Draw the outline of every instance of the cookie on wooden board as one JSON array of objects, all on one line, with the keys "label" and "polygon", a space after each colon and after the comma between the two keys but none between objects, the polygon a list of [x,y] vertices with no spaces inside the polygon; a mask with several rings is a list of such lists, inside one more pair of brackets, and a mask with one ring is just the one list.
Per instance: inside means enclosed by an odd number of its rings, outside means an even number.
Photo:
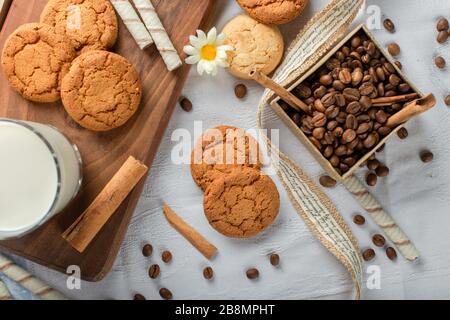
[{"label": "cookie on wooden board", "polygon": [[308,0],[237,0],[240,6],[246,11],[248,15],[262,23],[269,24],[284,24],[296,19],[307,5]]},{"label": "cookie on wooden board", "polygon": [[223,30],[226,36],[225,43],[233,46],[234,51],[228,51],[228,61],[230,66],[227,70],[233,75],[242,79],[250,79],[249,73],[254,70],[260,71],[264,74],[270,74],[278,65],[282,58],[284,50],[284,41],[281,33],[277,26],[269,26],[261,23],[246,15],[239,15],[227,23]]},{"label": "cookie on wooden board", "polygon": [[85,128],[95,131],[106,131],[119,127],[127,122],[138,109],[141,98],[141,84],[137,70],[123,57],[114,53],[98,50],[90,50],[77,57],[73,62],[68,73],[63,80],[61,88],[61,94],[63,105],[70,116],[79,124]]},{"label": "cookie on wooden board", "polygon": [[109,49],[115,44],[118,33],[118,23],[115,11],[111,4],[108,0],[49,0],[41,14],[40,22],[53,26],[58,34],[70,38],[77,51],[81,52],[94,49]]},{"label": "cookie on wooden board", "polygon": [[206,130],[202,136],[197,142],[191,154],[191,175],[195,181],[204,191],[211,182],[225,174],[230,172],[237,167],[250,167],[260,170],[262,155],[261,157],[259,145],[254,138],[241,129],[235,127],[222,125],[218,127]]},{"label": "cookie on wooden board", "polygon": [[271,178],[259,171],[248,167],[242,167],[213,181],[208,187],[204,195],[204,212],[210,224],[219,232],[228,237],[245,238],[252,237],[265,229],[272,224],[279,212],[280,202],[279,192]]},{"label": "cookie on wooden board", "polygon": [[60,88],[62,79],[68,71],[72,60],[76,57],[76,53],[69,40],[56,33],[54,28],[45,24],[31,23],[22,25],[11,34],[5,43],[2,54],[2,67],[12,87],[22,95],[26,99],[37,102],[54,102],[60,100]]}]

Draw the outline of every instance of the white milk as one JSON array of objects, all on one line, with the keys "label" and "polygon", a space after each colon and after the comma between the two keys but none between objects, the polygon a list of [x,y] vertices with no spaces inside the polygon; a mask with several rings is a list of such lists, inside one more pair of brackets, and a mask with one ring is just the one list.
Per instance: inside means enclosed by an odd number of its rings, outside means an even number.
[{"label": "white milk", "polygon": [[81,161],[77,149],[58,131],[51,127],[40,124],[28,122],[22,122],[0,119],[0,239],[20,236],[34,229],[62,210],[78,192],[81,181]]}]

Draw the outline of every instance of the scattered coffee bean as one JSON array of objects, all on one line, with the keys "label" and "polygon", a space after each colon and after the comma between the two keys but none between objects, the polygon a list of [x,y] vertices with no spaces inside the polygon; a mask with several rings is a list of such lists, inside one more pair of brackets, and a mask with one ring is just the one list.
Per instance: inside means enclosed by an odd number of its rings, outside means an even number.
[{"label": "scattered coffee bean", "polygon": [[366,177],[366,181],[367,185],[371,186],[375,186],[377,183],[377,175],[376,175],[373,173],[369,173]]},{"label": "scattered coffee bean", "polygon": [[246,273],[247,278],[251,279],[255,279],[259,277],[259,271],[255,268],[251,268],[247,270]]},{"label": "scattered coffee bean", "polygon": [[433,160],[434,156],[432,152],[428,151],[422,151],[420,155],[420,157],[422,161],[422,162],[427,163],[431,162]]},{"label": "scattered coffee bean", "polygon": [[159,265],[155,264],[154,264],[150,266],[149,271],[148,273],[150,278],[155,279],[160,275],[160,269]]},{"label": "scattered coffee bean", "polygon": [[134,300],[146,300],[145,296],[141,295],[143,294],[136,293],[134,296]]},{"label": "scattered coffee bean", "polygon": [[152,252],[153,252],[153,248],[152,245],[148,244],[145,244],[142,250],[142,252],[143,256],[147,257],[151,256]]},{"label": "scattered coffee bean", "polygon": [[319,178],[320,185],[321,184],[323,187],[328,188],[332,188],[336,186],[336,180],[327,175],[324,175]]},{"label": "scattered coffee bean", "polygon": [[394,33],[395,31],[395,26],[391,19],[385,19],[383,23],[384,26],[386,30],[390,32],[390,33]]},{"label": "scattered coffee bean", "polygon": [[387,257],[391,260],[396,260],[397,256],[396,250],[394,249],[395,248],[390,247],[386,248],[386,253]]},{"label": "scattered coffee bean", "polygon": [[361,215],[358,214],[353,217],[353,222],[357,225],[361,225],[365,224],[365,218]]},{"label": "scattered coffee bean", "polygon": [[380,166],[380,162],[376,159],[370,159],[372,160],[368,160],[367,164],[367,168],[372,171],[376,169]]},{"label": "scattered coffee bean", "polygon": [[441,69],[445,68],[446,64],[446,63],[445,59],[441,56],[439,56],[435,58],[435,63],[437,67]]},{"label": "scattered coffee bean", "polygon": [[271,254],[270,257],[270,262],[272,266],[278,266],[280,262],[280,258],[278,254]]},{"label": "scattered coffee bean", "polygon": [[235,87],[235,94],[237,98],[242,99],[247,95],[247,87],[243,84],[237,84]]},{"label": "scattered coffee bean", "polygon": [[407,138],[409,134],[407,129],[403,127],[397,131],[397,134],[400,139],[402,139],[402,140]]},{"label": "scattered coffee bean", "polygon": [[394,62],[397,67],[401,70],[402,70],[403,66],[401,62],[400,61],[396,61]]},{"label": "scattered coffee bean", "polygon": [[447,95],[444,100],[445,104],[448,106],[450,106],[450,95]]},{"label": "scattered coffee bean", "polygon": [[388,52],[394,57],[399,55],[401,51],[400,46],[396,43],[390,43],[388,46]]},{"label": "scattered coffee bean", "polygon": [[188,98],[184,97],[183,96],[180,100],[180,105],[181,107],[184,111],[189,112],[191,111],[193,107],[192,103]]},{"label": "scattered coffee bean", "polygon": [[377,176],[380,177],[385,177],[389,175],[389,170],[390,172],[389,168],[383,165],[380,165],[375,171]]},{"label": "scattered coffee bean", "polygon": [[209,279],[208,280],[213,278],[214,274],[213,270],[212,268],[208,266],[203,269],[203,275],[205,279]]},{"label": "scattered coffee bean", "polygon": [[384,237],[385,236],[383,236],[379,234],[375,234],[374,236],[373,234],[372,240],[375,246],[379,247],[383,247],[385,245],[386,241]]},{"label": "scattered coffee bean", "polygon": [[448,40],[449,34],[447,31],[440,31],[438,34],[437,38],[437,42],[441,44],[445,43]]},{"label": "scattered coffee bean", "polygon": [[445,18],[440,18],[437,23],[437,31],[448,31],[449,27],[449,21]]},{"label": "scattered coffee bean", "polygon": [[168,263],[172,260],[172,256],[171,252],[167,250],[162,253],[162,260],[163,262]]},{"label": "scattered coffee bean", "polygon": [[373,249],[369,248],[370,249],[366,249],[362,254],[363,258],[365,261],[369,261],[373,259],[375,256],[375,251]]},{"label": "scattered coffee bean", "polygon": [[173,296],[171,291],[169,289],[165,288],[161,288],[159,291],[160,296],[164,299],[167,300],[171,300]]}]

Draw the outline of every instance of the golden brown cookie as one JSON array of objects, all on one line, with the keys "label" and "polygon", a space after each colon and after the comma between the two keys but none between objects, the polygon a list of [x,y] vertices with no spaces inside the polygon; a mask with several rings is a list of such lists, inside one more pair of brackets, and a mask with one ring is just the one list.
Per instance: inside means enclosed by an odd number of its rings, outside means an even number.
[{"label": "golden brown cookie", "polygon": [[206,130],[195,146],[191,154],[191,173],[194,180],[204,191],[210,183],[222,175],[230,172],[237,167],[251,167],[259,170],[261,166],[261,156],[259,146],[255,139],[249,135],[242,129],[230,126],[220,126],[215,128]]},{"label": "golden brown cookie", "polygon": [[62,79],[69,69],[71,61],[76,57],[76,53],[71,43],[62,36],[57,34],[53,28],[44,24],[33,23],[23,25],[13,32],[6,41],[2,54],[2,67],[12,87],[17,91],[25,98],[37,102],[53,102],[60,100],[60,88]]},{"label": "golden brown cookie", "polygon": [[247,238],[257,234],[269,226],[274,221],[278,214],[280,205],[279,193],[274,183],[271,178],[257,170],[243,167],[235,169],[234,171],[211,183],[204,195],[204,208],[205,214],[210,224],[219,232],[230,237]]},{"label": "golden brown cookie", "polygon": [[106,131],[119,127],[128,121],[138,109],[141,97],[141,85],[137,71],[125,58],[117,54],[105,51],[93,50],[82,54],[74,60],[68,74],[63,79],[61,90],[62,102],[69,115],[78,123],[85,128],[96,131]]},{"label": "golden brown cookie", "polygon": [[268,26],[257,21],[246,15],[239,15],[233,19],[224,27],[223,31],[227,37],[225,43],[234,47],[234,51],[228,51],[228,56],[229,66],[228,71],[235,76],[242,79],[250,79],[249,72],[256,69],[266,75],[274,71],[282,59],[284,48],[283,38],[279,30],[276,26]]},{"label": "golden brown cookie", "polygon": [[76,50],[82,52],[93,49],[107,49],[112,47],[116,41],[118,33],[118,24],[116,15],[114,9],[108,0],[50,0],[45,7],[41,14],[40,22],[53,26],[58,34],[70,38]]},{"label": "golden brown cookie", "polygon": [[308,0],[237,0],[240,6],[253,18],[262,23],[269,24],[284,24],[293,20],[303,11],[307,4]]}]

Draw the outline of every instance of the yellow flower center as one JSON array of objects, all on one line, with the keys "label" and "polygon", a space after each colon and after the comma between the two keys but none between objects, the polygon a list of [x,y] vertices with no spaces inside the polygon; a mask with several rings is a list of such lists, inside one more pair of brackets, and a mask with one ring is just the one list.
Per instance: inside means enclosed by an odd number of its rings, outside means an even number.
[{"label": "yellow flower center", "polygon": [[201,55],[202,59],[211,61],[214,60],[215,60],[217,53],[216,47],[212,45],[209,44],[204,46],[201,49]]}]

